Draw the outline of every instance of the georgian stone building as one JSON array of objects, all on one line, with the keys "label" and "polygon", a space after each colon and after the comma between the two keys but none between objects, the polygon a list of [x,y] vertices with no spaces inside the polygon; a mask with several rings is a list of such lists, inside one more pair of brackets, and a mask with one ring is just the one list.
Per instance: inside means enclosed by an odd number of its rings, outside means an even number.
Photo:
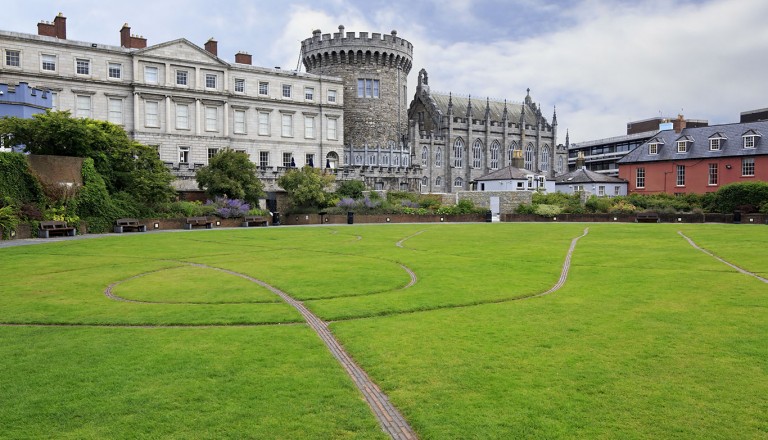
[{"label": "georgian stone building", "polygon": [[252,56],[243,52],[236,54],[233,63],[218,57],[216,41],[212,39],[200,47],[183,38],[149,46],[146,39],[133,35],[127,24],[119,31],[120,46],[68,40],[66,36],[66,18],[59,14],[52,23],[39,22],[37,35],[0,31],[0,74],[4,83],[27,83],[32,87],[50,92],[54,110],[70,110],[73,116],[106,120],[122,126],[134,140],[156,147],[159,155],[179,179],[176,183],[179,189],[196,189],[194,170],[207,164],[210,157],[225,147],[245,152],[259,167],[261,176],[268,190],[276,190],[275,179],[289,167],[309,165],[317,167],[338,168],[343,154],[344,101],[343,84],[339,78],[251,66]]},{"label": "georgian stone building", "polygon": [[422,167],[421,191],[450,193],[472,189],[471,184],[480,177],[513,164],[514,151],[518,150],[523,159],[522,167],[548,179],[567,171],[567,148],[557,144],[557,118],[554,112],[551,125],[542,114],[540,106],[534,104],[530,96],[530,90],[522,103],[509,103],[505,101],[478,100],[430,91],[427,72],[423,68],[419,73],[417,89],[408,113],[410,124],[410,143],[415,156],[416,165]]}]

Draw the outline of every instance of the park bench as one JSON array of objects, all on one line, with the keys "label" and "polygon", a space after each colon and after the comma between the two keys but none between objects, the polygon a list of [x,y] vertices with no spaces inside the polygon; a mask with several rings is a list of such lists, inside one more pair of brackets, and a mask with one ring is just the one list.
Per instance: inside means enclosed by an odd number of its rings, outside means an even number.
[{"label": "park bench", "polygon": [[54,235],[72,236],[76,236],[76,228],[68,226],[66,222],[62,221],[41,221],[39,227],[38,238],[49,238]]},{"label": "park bench", "polygon": [[207,229],[212,229],[214,223],[206,217],[190,217],[186,219],[185,229],[191,230],[195,226],[203,226]]},{"label": "park bench", "polygon": [[658,213],[654,212],[641,212],[637,213],[635,221],[639,223],[656,223],[661,222]]},{"label": "park bench", "polygon": [[262,216],[245,216],[242,223],[242,227],[261,226],[267,226],[268,222],[266,218]]},{"label": "park bench", "polygon": [[147,232],[147,226],[139,223],[137,219],[129,218],[122,218],[115,221],[114,231],[115,233],[132,232],[130,231],[139,232]]}]

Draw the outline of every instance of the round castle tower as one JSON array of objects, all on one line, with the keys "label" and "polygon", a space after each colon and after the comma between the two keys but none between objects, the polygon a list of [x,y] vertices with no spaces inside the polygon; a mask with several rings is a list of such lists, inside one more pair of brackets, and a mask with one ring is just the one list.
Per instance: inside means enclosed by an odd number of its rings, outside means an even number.
[{"label": "round castle tower", "polygon": [[344,33],[344,26],[339,26],[339,33],[321,34],[320,30],[313,31],[313,37],[302,41],[302,61],[308,73],[338,77],[343,79],[344,127],[344,145],[357,147],[365,145],[371,148],[400,145],[407,132],[407,76],[412,67],[413,47],[411,43],[397,36],[397,32],[393,30],[390,35],[362,32],[358,36],[353,32]]}]

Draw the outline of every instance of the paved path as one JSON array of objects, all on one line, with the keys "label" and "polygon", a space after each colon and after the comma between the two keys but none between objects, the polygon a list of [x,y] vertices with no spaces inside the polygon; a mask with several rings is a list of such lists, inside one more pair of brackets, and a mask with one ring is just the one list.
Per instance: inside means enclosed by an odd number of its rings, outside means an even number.
[{"label": "paved path", "polygon": [[731,267],[739,272],[749,276],[751,276],[765,283],[768,283],[768,279],[767,279],[727,261],[711,252],[699,246],[690,238],[685,235],[682,231],[678,231],[678,234],[685,238],[691,246],[700,251]]}]

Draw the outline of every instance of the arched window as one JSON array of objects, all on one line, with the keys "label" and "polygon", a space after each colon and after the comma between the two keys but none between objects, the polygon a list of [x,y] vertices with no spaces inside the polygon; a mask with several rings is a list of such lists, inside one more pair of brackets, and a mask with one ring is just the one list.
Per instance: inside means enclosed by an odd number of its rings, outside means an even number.
[{"label": "arched window", "polygon": [[500,145],[498,141],[494,141],[490,149],[490,169],[499,169],[499,155]]},{"label": "arched window", "polygon": [[508,150],[507,151],[507,166],[511,166],[513,162],[513,159],[514,151],[518,149],[518,147],[517,143],[513,141],[509,146]]},{"label": "arched window", "polygon": [[474,168],[481,168],[482,159],[481,161],[482,154],[482,141],[478,139],[473,143],[472,166]]},{"label": "arched window", "polygon": [[421,183],[422,184],[422,188],[423,190],[426,189],[429,183],[429,181],[428,177],[424,176]]},{"label": "arched window", "polygon": [[356,155],[355,156],[355,165],[362,165],[363,163],[363,159],[362,155],[358,154]]},{"label": "arched window", "polygon": [[369,154],[369,158],[368,163],[370,165],[376,165],[376,155],[374,152],[373,154]]},{"label": "arched window", "polygon": [[392,150],[393,150],[395,146],[395,142],[393,141],[388,141],[387,145],[387,149]]},{"label": "arched window", "polygon": [[541,157],[540,170],[543,171],[549,171],[549,150],[548,145],[545,145],[541,153]]},{"label": "arched window", "polygon": [[332,151],[326,155],[326,168],[336,169],[338,164],[339,157],[337,153]]},{"label": "arched window", "polygon": [[425,145],[425,147],[423,147],[421,157],[422,164],[423,166],[427,166],[428,160],[428,149]]},{"label": "arched window", "polygon": [[442,178],[441,176],[437,176],[435,180],[435,186],[438,188],[442,187]]},{"label": "arched window", "polygon": [[559,173],[563,173],[564,167],[564,159],[562,155],[557,157],[557,166],[556,171]]},{"label": "arched window", "polygon": [[463,167],[463,156],[464,144],[463,140],[460,138],[455,141],[454,148],[454,167],[460,168]]},{"label": "arched window", "polygon": [[409,157],[408,155],[404,155],[401,162],[402,166],[407,167],[409,166]]},{"label": "arched window", "polygon": [[347,164],[351,165],[350,156],[349,154],[345,153],[344,156],[344,163]]},{"label": "arched window", "polygon": [[533,149],[533,145],[529,143],[526,147],[525,149],[524,156],[524,168],[530,170],[532,170],[533,166],[534,154]]},{"label": "arched window", "polygon": [[442,166],[442,151],[441,147],[437,147],[435,153],[435,166],[439,166],[438,167]]},{"label": "arched window", "polygon": [[389,155],[385,154],[384,154],[382,158],[382,162],[384,166],[388,166],[389,164]]},{"label": "arched window", "polygon": [[457,177],[454,181],[454,187],[459,188],[463,188],[464,184],[463,180],[461,177]]},{"label": "arched window", "polygon": [[396,154],[393,157],[393,166],[398,167],[400,164],[400,156]]}]

